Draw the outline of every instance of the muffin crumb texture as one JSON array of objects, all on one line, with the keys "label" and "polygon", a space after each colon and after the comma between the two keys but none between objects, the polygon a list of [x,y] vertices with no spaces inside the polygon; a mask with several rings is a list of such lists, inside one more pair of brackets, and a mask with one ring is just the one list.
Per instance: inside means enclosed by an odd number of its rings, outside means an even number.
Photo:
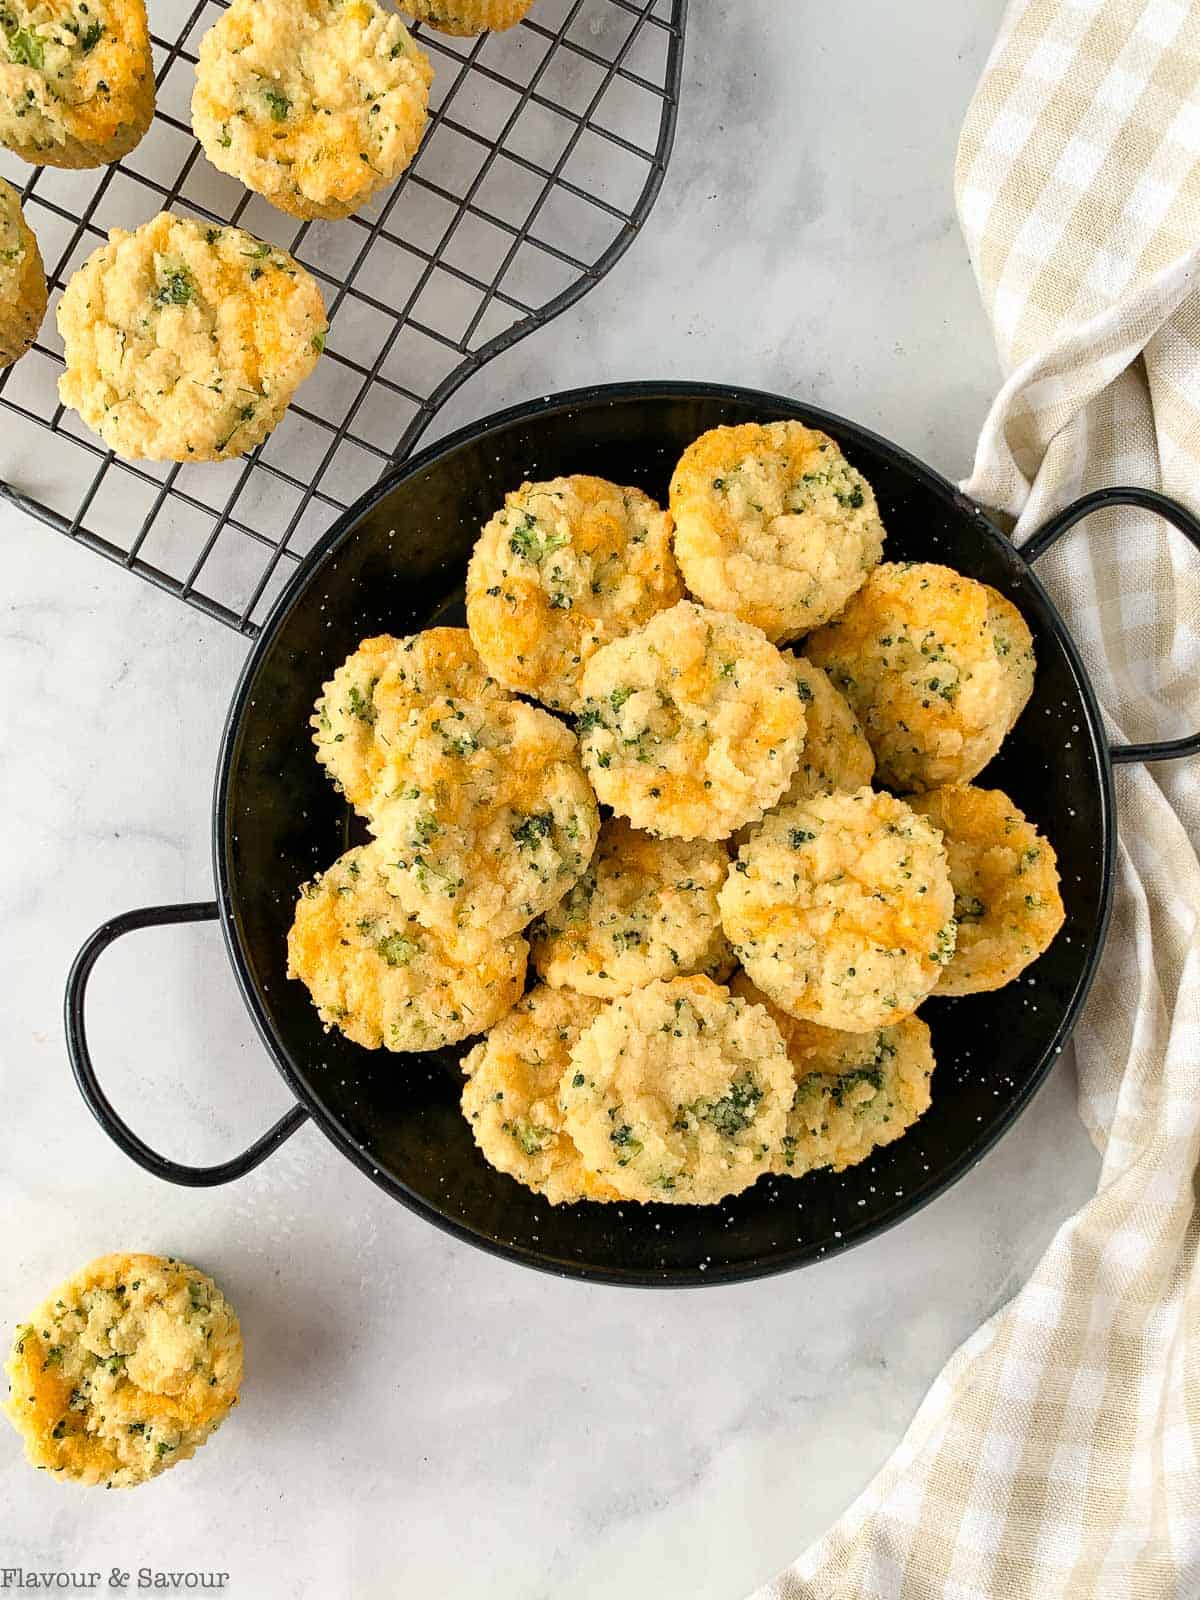
[{"label": "muffin crumb texture", "polygon": [[155,104],[155,82],[145,0],[6,0],[0,10],[0,142],[31,163],[64,168],[89,168],[113,163],[131,152],[151,125]]}]

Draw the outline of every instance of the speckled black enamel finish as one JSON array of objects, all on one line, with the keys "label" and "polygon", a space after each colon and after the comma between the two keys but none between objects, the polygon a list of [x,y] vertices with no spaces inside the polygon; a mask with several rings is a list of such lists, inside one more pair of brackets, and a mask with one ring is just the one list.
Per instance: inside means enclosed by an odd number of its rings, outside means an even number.
[{"label": "speckled black enamel finish", "polygon": [[[377,1183],[429,1219],[485,1248],[544,1269],[620,1283],[679,1285],[747,1278],[811,1262],[896,1223],[945,1188],[977,1161],[1026,1105],[1062,1047],[1091,980],[1108,917],[1114,832],[1111,773],[1096,706],[1073,645],[1045,592],[1007,540],[947,482],[886,441],[810,407],[753,392],[642,384],[569,395],[508,413],[426,451],[334,527],[279,604],[250,657],[232,707],[217,780],[215,848],[219,901],[233,962],[252,1014],[283,1075],[328,1135]],[[321,683],[364,636],[460,620],[463,571],[478,529],[509,489],[525,479],[592,471],[664,498],[673,462],[695,435],[718,423],[797,417],[828,430],[875,487],[888,532],[887,556],[941,561],[996,586],[1020,608],[1033,631],[1038,662],[1036,693],[1015,731],[980,781],[1003,787],[1052,840],[1059,854],[1068,922],[1052,949],[1017,983],[994,995],[926,1003],[937,1059],[933,1107],[912,1133],[862,1166],[842,1174],[760,1181],[750,1192],[717,1208],[547,1205],[483,1162],[458,1108],[457,1052],[405,1058],[366,1051],[323,1029],[303,987],[285,977],[285,939],[298,885],[346,847],[348,814],[314,759],[307,722]]]}]

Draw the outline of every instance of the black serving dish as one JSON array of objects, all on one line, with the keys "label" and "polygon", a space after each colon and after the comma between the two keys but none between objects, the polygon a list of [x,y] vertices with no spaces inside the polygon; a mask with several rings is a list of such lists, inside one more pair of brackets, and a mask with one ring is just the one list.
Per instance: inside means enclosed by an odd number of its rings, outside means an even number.
[{"label": "black serving dish", "polygon": [[[396,1199],[455,1235],[518,1262],[571,1276],[622,1284],[685,1285],[747,1279],[811,1262],[889,1228],[947,1188],[983,1155],[1025,1107],[1065,1044],[1094,976],[1109,919],[1116,834],[1112,762],[1168,759],[1200,750],[1200,738],[1110,751],[1079,654],[1031,564],[1070,527],[1100,505],[1133,504],[1158,510],[1200,547],[1200,525],[1182,508],[1148,491],[1117,488],[1075,503],[1018,552],[975,505],[940,476],[888,441],[810,406],[752,391],[688,384],[631,384],[569,393],[520,407],[456,433],[388,476],[337,522],[285,590],[251,651],[231,706],[216,777],[214,815],[215,902],[132,911],[97,930],[78,956],[67,987],[67,1031],[74,1072],[91,1110],[132,1158],[166,1180],[199,1186],[221,1183],[251,1170],[310,1115],[342,1152]],[[464,568],[479,529],[510,488],[526,480],[584,471],[636,485],[664,501],[672,466],[688,442],[714,424],[796,417],[830,432],[875,488],[888,532],[887,557],[940,561],[994,586],[1016,603],[1034,634],[1038,668],[1033,700],[980,782],[1004,788],[1053,843],[1058,853],[1068,921],[1052,948],[1016,983],[994,994],[925,1003],[937,1061],[932,1109],[905,1138],[843,1174],[767,1179],[719,1207],[550,1205],[483,1162],[459,1109],[458,1051],[403,1058],[366,1051],[323,1029],[304,989],[285,977],[285,941],[298,886],[345,848],[349,816],[314,759],[307,723],[321,684],[364,636],[460,620]],[[84,1033],[84,995],[94,960],[114,938],[138,926],[219,917],[241,991],[268,1051],[298,1099],[294,1109],[239,1156],[207,1169],[180,1166],[147,1147],[110,1106],[96,1079]]]}]

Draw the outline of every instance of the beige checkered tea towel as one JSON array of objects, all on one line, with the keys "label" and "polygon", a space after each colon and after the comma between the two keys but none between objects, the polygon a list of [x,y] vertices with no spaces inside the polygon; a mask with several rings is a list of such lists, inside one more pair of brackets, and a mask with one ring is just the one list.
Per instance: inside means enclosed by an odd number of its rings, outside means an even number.
[{"label": "beige checkered tea towel", "polygon": [[[1200,1595],[1200,873],[1200,758],[1169,764],[1118,768],[1120,844],[1115,913],[1100,974],[1076,1036],[1081,1114],[1104,1159],[1097,1196],[1059,1232],[1028,1285],[956,1353],[925,1399],[895,1456],[836,1527],[757,1600],[1193,1600]],[[984,426],[968,493],[1015,518],[1018,543],[1080,492],[1122,482],[1158,487],[1200,512],[1200,3],[1183,0],[1014,0],[967,117],[955,176],[961,222],[1008,377]],[[1039,567],[1082,647],[1115,739],[1176,736],[1200,724],[1200,556],[1150,514],[1105,511],[1074,529]]]}]

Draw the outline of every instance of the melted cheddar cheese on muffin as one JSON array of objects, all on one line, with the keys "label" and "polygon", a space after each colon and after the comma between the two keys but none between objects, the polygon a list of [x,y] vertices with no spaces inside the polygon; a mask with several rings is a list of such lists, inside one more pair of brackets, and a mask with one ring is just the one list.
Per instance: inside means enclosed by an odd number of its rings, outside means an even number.
[{"label": "melted cheddar cheese on muffin", "polygon": [[670,506],[676,525],[676,555],[689,591],[712,610],[726,611],[762,629],[774,642],[797,638],[835,616],[881,558],[884,531],[871,487],[827,435],[795,421],[713,428],[692,443],[677,464],[671,483]]},{"label": "melted cheddar cheese on muffin", "polygon": [[473,647],[466,629],[440,627],[402,638],[385,635],[365,639],[324,685],[311,721],[317,758],[337,787],[357,810],[366,814],[388,752],[413,712],[433,697],[503,702],[512,697],[489,675]]},{"label": "melted cheddar cheese on muffin", "polygon": [[970,780],[993,757],[1027,703],[1033,687],[1034,657],[1031,632],[1014,606],[993,588],[931,563],[887,563],[875,570],[838,619],[806,640],[805,653],[827,673],[854,708],[875,753],[879,780],[905,793]]},{"label": "melted cheddar cheese on muffin", "polygon": [[619,1192],[588,1171],[566,1129],[557,1091],[573,1045],[602,1008],[599,1000],[567,990],[537,986],[463,1059],[461,1065],[468,1078],[462,1093],[462,1109],[481,1153],[492,1166],[543,1196],[551,1204],[621,1199]]},{"label": "melted cheddar cheese on muffin", "polygon": [[719,898],[725,932],[752,981],[788,1014],[829,1027],[857,1033],[895,1021],[917,1009],[955,952],[954,897],[940,831],[899,799],[864,788],[852,794],[819,795],[771,814],[741,847]]},{"label": "melted cheddar cheese on muffin", "polygon": [[135,147],[151,124],[155,102],[155,84],[145,0],[2,0],[0,7],[0,142],[33,164],[70,168],[96,167],[117,161]]},{"label": "melted cheddar cheese on muffin", "polygon": [[285,212],[302,218],[341,218],[359,209],[375,192],[393,182],[412,161],[425,128],[432,68],[396,13],[375,0],[236,0],[201,41],[192,109],[193,128],[210,161]]},{"label": "melted cheddar cheese on muffin", "polygon": [[485,525],[469,565],[466,593],[467,615],[473,641],[492,674],[511,689],[531,696],[556,709],[578,710],[583,668],[600,647],[625,635],[683,597],[670,545],[671,518],[644,493],[591,476],[577,475],[539,483],[526,483],[506,497],[505,506]]},{"label": "melted cheddar cheese on muffin", "polygon": [[485,929],[498,936],[517,932],[559,899],[584,872],[595,848],[600,823],[595,798],[581,766],[576,741],[569,729],[546,712],[519,701],[497,702],[436,697],[417,708],[389,747],[368,807],[370,826],[383,849],[390,886],[406,907],[428,925],[448,933]]},{"label": "melted cheddar cheese on muffin", "polygon": [[59,383],[60,398],[125,459],[191,461],[227,459],[241,455],[263,441],[281,419],[296,389],[312,371],[324,346],[327,319],[317,284],[288,254],[238,228],[210,226],[163,212],[131,233],[116,228],[69,281],[57,311],[67,367]]},{"label": "melted cheddar cheese on muffin", "polygon": [[236,1405],[243,1372],[243,1350],[238,1318],[210,1276],[174,1258],[124,1252],[98,1258],[55,1290],[16,1332],[6,1366],[11,1390],[5,1412],[23,1438],[30,1462],[62,1481],[112,1488],[133,1487],[191,1457]]},{"label": "melted cheddar cheese on muffin", "polygon": [[781,804],[785,805],[823,793],[852,792],[872,782],[875,766],[874,756],[854,712],[844,696],[834,688],[827,674],[802,657],[792,657],[799,693],[806,715],[806,732],[800,762]]},{"label": "melted cheddar cheese on muffin", "polygon": [[795,1074],[797,1091],[788,1118],[788,1127],[774,1171],[796,1177],[827,1167],[837,1173],[868,1158],[873,1152],[901,1138],[931,1105],[930,1082],[935,1065],[928,1026],[915,1014],[893,1024],[854,1034],[795,1019],[773,1004],[742,972],[733,977],[730,992],[765,1007],[778,1027]]},{"label": "melted cheddar cheese on muffin", "polygon": [[471,36],[486,31],[503,31],[517,24],[530,10],[533,0],[405,0],[404,8],[418,20],[450,35]]},{"label": "melted cheddar cheese on muffin", "polygon": [[486,1030],[512,1008],[523,990],[528,946],[519,935],[493,939],[487,932],[454,942],[420,923],[391,892],[384,853],[374,844],[349,850],[302,890],[288,938],[288,976],[305,983],[327,1030],[333,1027],[365,1048],[413,1052],[435,1050]]},{"label": "melted cheddar cheese on muffin", "polygon": [[782,797],[796,770],[804,740],[805,716],[792,666],[757,628],[685,601],[654,616],[646,626],[598,650],[585,669],[578,726],[584,762],[600,799],[639,828],[662,836],[719,840],[758,818]]},{"label": "melted cheddar cheese on muffin", "polygon": [[1065,922],[1055,851],[1004,792],[964,785],[943,787],[911,801],[912,806],[942,831],[954,893],[957,934],[954,956],[941,973],[934,992],[951,996],[995,990],[1011,982],[1049,947]]},{"label": "melted cheddar cheese on muffin", "polygon": [[622,818],[612,818],[602,826],[596,852],[585,874],[530,929],[533,965],[547,983],[606,998],[630,992],[655,980],[701,972],[713,977],[725,977],[732,968],[732,956],[721,929],[717,896],[727,874],[729,858],[722,844],[657,838],[634,830]]}]

